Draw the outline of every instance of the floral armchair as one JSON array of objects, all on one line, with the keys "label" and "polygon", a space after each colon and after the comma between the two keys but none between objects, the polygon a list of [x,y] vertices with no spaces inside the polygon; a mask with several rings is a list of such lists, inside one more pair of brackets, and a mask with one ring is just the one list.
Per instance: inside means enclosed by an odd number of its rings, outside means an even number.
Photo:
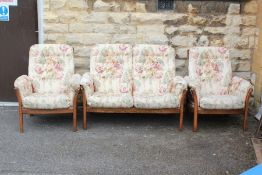
[{"label": "floral armchair", "polygon": [[38,114],[73,113],[73,126],[74,132],[77,128],[77,115],[76,111],[77,97],[80,86],[81,76],[78,74],[74,74],[74,69],[73,50],[70,46],[61,44],[35,44],[30,49],[29,58],[29,62],[28,75],[23,75],[19,77],[15,80],[14,85],[19,104],[19,118],[20,132],[23,132],[23,114]]},{"label": "floral armchair", "polygon": [[193,131],[196,131],[198,126],[198,114],[239,114],[244,113],[243,129],[246,130],[247,128],[248,106],[249,104],[249,98],[252,92],[252,86],[250,82],[242,78],[236,76],[232,77],[231,60],[230,62],[229,52],[226,48],[220,47],[197,47],[189,50],[189,76],[185,78],[191,90],[193,97],[194,114],[194,118]]},{"label": "floral armchair", "polygon": [[183,115],[184,98],[187,85],[185,81],[182,77],[175,77],[175,57],[174,50],[166,46],[156,45],[137,45],[132,48],[132,46],[127,44],[99,44],[94,47],[91,52],[90,69],[90,73],[85,73],[82,78],[81,83],[84,90],[83,101],[84,110],[83,111],[83,126],[86,130],[86,112],[101,112],[124,113],[180,113],[180,129],[182,129]]}]

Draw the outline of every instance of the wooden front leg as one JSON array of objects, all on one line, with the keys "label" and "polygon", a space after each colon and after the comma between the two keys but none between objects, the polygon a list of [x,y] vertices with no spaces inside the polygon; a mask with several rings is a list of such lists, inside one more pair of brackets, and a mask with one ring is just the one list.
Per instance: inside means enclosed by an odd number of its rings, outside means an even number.
[{"label": "wooden front leg", "polygon": [[193,127],[193,132],[196,132],[198,128],[198,101],[196,91],[193,89],[190,90],[192,95],[193,95],[194,105],[194,112]]},{"label": "wooden front leg", "polygon": [[249,100],[253,90],[251,87],[248,91],[248,92],[246,96],[245,103],[244,112],[243,127],[243,131],[247,131],[248,129],[248,114],[249,104]]},{"label": "wooden front leg", "polygon": [[15,89],[15,94],[16,94],[19,106],[18,110],[19,118],[19,129],[20,133],[23,133],[24,132],[23,123],[23,113],[22,106],[23,108],[22,103],[22,99],[19,89]]},{"label": "wooden front leg", "polygon": [[79,90],[78,88],[75,92],[73,103],[73,131],[76,132],[77,130],[77,100],[79,92]]},{"label": "wooden front leg", "polygon": [[84,91],[84,89],[82,89],[83,99],[83,129],[85,129],[86,131],[87,127],[87,110],[86,112],[87,108],[87,102],[86,95]]},{"label": "wooden front leg", "polygon": [[180,102],[180,115],[179,130],[182,131],[183,129],[183,123],[184,111],[185,99],[187,92],[187,90],[184,90],[182,94],[182,96]]}]

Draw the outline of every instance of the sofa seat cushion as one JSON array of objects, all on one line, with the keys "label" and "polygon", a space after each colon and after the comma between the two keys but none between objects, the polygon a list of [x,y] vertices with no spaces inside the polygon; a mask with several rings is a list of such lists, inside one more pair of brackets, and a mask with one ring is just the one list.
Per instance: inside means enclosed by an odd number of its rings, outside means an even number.
[{"label": "sofa seat cushion", "polygon": [[71,93],[59,93],[61,94],[53,93],[34,93],[30,95],[23,98],[23,107],[33,109],[63,109],[68,108],[73,106],[73,96],[74,96],[73,92],[69,92]]},{"label": "sofa seat cushion", "polygon": [[244,107],[244,103],[240,96],[226,95],[211,95],[209,96],[205,96],[201,98],[200,99],[200,107],[206,109],[240,109]]},{"label": "sofa seat cushion", "polygon": [[114,108],[128,108],[133,107],[133,98],[131,94],[129,93],[106,93],[96,92],[92,95],[87,97],[87,102],[88,106],[95,107]]},{"label": "sofa seat cushion", "polygon": [[152,109],[169,108],[175,108],[179,107],[179,100],[177,96],[173,93],[167,93],[162,95],[156,94],[144,94],[138,95],[137,93],[134,97],[134,106],[137,108],[145,108]]}]

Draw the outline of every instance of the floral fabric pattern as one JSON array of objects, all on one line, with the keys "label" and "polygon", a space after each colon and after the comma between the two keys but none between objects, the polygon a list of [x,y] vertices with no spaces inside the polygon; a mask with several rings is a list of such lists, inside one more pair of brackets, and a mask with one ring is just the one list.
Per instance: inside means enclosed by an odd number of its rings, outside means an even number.
[{"label": "floral fabric pattern", "polygon": [[244,108],[244,101],[240,98],[242,97],[230,95],[209,95],[211,96],[203,97],[200,100],[200,107],[207,109],[240,109]]},{"label": "floral fabric pattern", "polygon": [[93,78],[95,89],[96,92],[119,93],[131,93],[132,89],[132,46],[127,44],[98,44],[91,50],[90,71],[91,75]]},{"label": "floral fabric pattern", "polygon": [[37,109],[57,109],[68,108],[73,106],[73,101],[74,93],[72,92],[70,93],[65,94],[47,93],[42,93],[44,94],[38,93],[34,93],[30,95],[29,95],[22,99],[23,106],[24,108]]},{"label": "floral fabric pattern", "polygon": [[175,76],[175,55],[174,50],[168,46],[164,45],[159,45],[137,44],[133,49],[133,68],[134,90],[134,94],[139,94],[150,93],[162,95],[170,92],[172,88],[172,81]]},{"label": "floral fabric pattern", "polygon": [[128,108],[133,107],[133,98],[131,94],[125,93],[119,93],[115,94],[109,93],[103,93],[95,92],[95,93],[87,98],[87,100],[88,106],[95,107],[115,108]]},{"label": "floral fabric pattern", "polygon": [[179,107],[180,103],[178,96],[177,96],[173,93],[167,93],[163,95],[152,95],[148,94],[142,95],[135,95],[134,98],[134,106],[137,108],[144,108],[153,109],[170,108],[175,108]]},{"label": "floral fabric pattern", "polygon": [[232,79],[231,84],[230,82],[229,93],[231,95],[233,95],[241,97],[243,101],[244,102],[249,89],[254,87],[252,85],[249,81],[248,81],[240,77],[234,76]]},{"label": "floral fabric pattern", "polygon": [[29,75],[33,80],[33,84],[35,92],[40,93],[64,92],[69,89],[67,81],[71,78],[74,73],[73,50],[70,46],[61,44],[37,44],[30,47],[29,60]]},{"label": "floral fabric pattern", "polygon": [[27,96],[33,93],[32,79],[26,75],[23,75],[19,77],[15,80],[14,85],[14,87],[18,89],[22,98]]},{"label": "floral fabric pattern", "polygon": [[220,47],[198,47],[190,49],[189,54],[189,77],[196,80],[201,82],[200,94],[201,96],[212,95],[223,95],[228,94],[228,89],[232,76],[231,62],[229,56],[229,52],[226,48]]}]

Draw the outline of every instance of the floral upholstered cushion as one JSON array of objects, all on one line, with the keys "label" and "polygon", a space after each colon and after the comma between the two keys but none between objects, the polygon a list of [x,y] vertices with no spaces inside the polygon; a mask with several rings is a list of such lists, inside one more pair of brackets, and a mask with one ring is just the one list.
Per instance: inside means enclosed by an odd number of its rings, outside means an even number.
[{"label": "floral upholstered cushion", "polygon": [[231,62],[229,56],[229,52],[226,48],[220,47],[198,47],[190,49],[189,54],[189,77],[192,79],[200,82],[200,93],[199,91],[200,96],[215,95],[223,95],[228,94],[229,89],[228,88],[231,81],[232,75]]},{"label": "floral upholstered cushion", "polygon": [[212,95],[208,96],[202,97],[200,99],[200,107],[204,108],[205,109],[241,109],[244,107],[244,103],[243,99],[239,96],[229,95]]},{"label": "floral upholstered cushion", "polygon": [[172,88],[173,83],[173,79],[175,76],[175,55],[174,50],[168,46],[164,45],[156,45],[140,44],[136,44],[133,49],[133,70],[134,90],[134,94],[157,94],[162,95],[170,92]]},{"label": "floral upholstered cushion", "polygon": [[131,94],[127,93],[106,93],[96,92],[90,96],[87,96],[87,102],[88,106],[95,107],[116,108],[128,108],[133,107],[133,98]]},{"label": "floral upholstered cushion", "polygon": [[37,109],[57,109],[68,108],[73,106],[73,101],[74,93],[72,92],[68,93],[59,94],[55,93],[34,93],[23,98],[22,100],[23,106],[24,108]]},{"label": "floral upholstered cushion", "polygon": [[74,73],[74,69],[73,50],[70,46],[61,44],[37,44],[30,47],[29,60],[29,66],[28,70],[29,72],[29,76],[33,82],[34,91],[38,93],[55,93],[55,92],[59,93],[67,91],[70,87],[68,87],[68,81]]},{"label": "floral upholstered cushion", "polygon": [[90,72],[93,79],[95,90],[96,92],[109,93],[130,93],[131,95],[132,89],[132,46],[127,44],[99,44],[92,48],[91,53],[90,68]]},{"label": "floral upholstered cushion", "polygon": [[169,108],[175,108],[179,107],[180,102],[178,96],[173,93],[166,93],[162,95],[157,94],[153,94],[135,95],[134,98],[134,106],[137,108],[147,108],[152,109]]}]

